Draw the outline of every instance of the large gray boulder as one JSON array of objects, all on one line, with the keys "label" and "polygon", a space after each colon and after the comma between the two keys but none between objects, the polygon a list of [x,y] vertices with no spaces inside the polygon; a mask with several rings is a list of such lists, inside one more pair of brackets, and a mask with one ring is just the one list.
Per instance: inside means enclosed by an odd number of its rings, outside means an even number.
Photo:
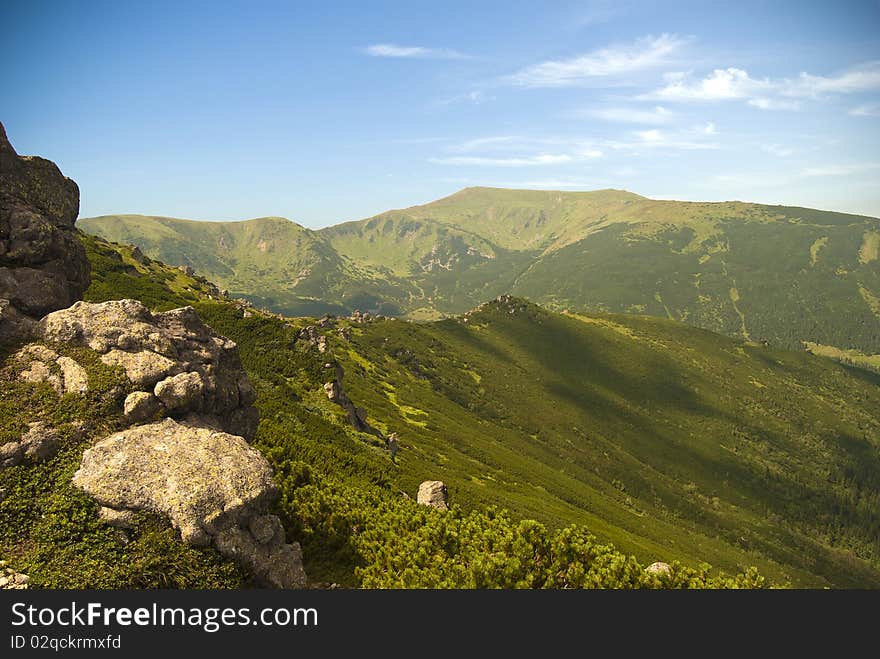
[{"label": "large gray boulder", "polygon": [[[152,313],[140,302],[133,300],[118,300],[101,303],[78,302],[69,308],[49,314],[39,323],[43,340],[88,347],[98,352],[105,364],[122,367],[135,389],[154,395],[161,407],[133,414],[131,420],[146,418],[162,410],[178,420],[197,415],[202,423],[251,439],[256,431],[258,413],[253,404],[257,396],[242,367],[235,343],[217,334],[203,323],[194,309],[186,307],[161,313]],[[136,409],[132,398],[129,411]]]},{"label": "large gray boulder", "polygon": [[112,435],[85,451],[79,470],[74,474],[73,483],[96,499],[103,507],[100,517],[112,525],[125,526],[133,511],[149,511],[166,515],[187,543],[198,546],[213,545],[223,554],[242,563],[257,577],[268,585],[285,588],[305,586],[299,544],[287,544],[283,527],[277,517],[265,513],[277,494],[271,468],[263,456],[241,437],[203,427],[188,426],[167,418],[161,421],[130,428]]},{"label": "large gray boulder", "polygon": [[27,320],[37,319],[49,312],[66,307],[80,298],[90,282],[90,266],[74,226],[79,210],[79,191],[75,182],[63,175],[53,162],[34,156],[19,156],[8,140],[4,128],[0,123],[0,340],[26,334],[32,325]]}]

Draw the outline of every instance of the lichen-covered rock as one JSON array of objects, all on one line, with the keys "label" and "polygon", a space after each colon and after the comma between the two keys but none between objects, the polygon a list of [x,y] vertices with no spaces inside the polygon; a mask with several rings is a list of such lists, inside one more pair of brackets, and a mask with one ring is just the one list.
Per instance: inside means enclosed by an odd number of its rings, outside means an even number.
[{"label": "lichen-covered rock", "polygon": [[197,372],[187,372],[173,376],[159,382],[154,389],[154,394],[169,411],[181,408],[194,409],[194,405],[201,399],[205,388],[201,375]]},{"label": "lichen-covered rock", "polygon": [[6,561],[0,561],[0,589],[11,590],[23,590],[28,589],[28,584],[30,580],[29,576],[25,574],[16,572],[15,570],[9,567]]},{"label": "lichen-covered rock", "polygon": [[88,390],[88,376],[86,370],[74,360],[68,357],[59,355],[56,351],[41,345],[35,343],[27,345],[15,354],[14,359],[25,366],[19,376],[22,381],[32,383],[48,382],[57,394],[70,393],[85,394]]},{"label": "lichen-covered rock", "polygon": [[199,413],[209,425],[251,439],[256,431],[258,413],[254,406],[255,392],[242,367],[235,343],[218,335],[201,321],[196,311],[189,307],[153,314],[140,302],[133,300],[117,300],[101,303],[78,302],[69,308],[49,314],[40,323],[42,337],[48,341],[84,346],[100,353],[104,364],[121,366],[134,386],[155,394],[163,403],[171,416],[180,419]]},{"label": "lichen-covered rock", "polygon": [[426,505],[435,507],[444,510],[448,510],[448,494],[446,485],[441,481],[425,481],[420,484],[417,496],[417,503],[421,505]]},{"label": "lichen-covered rock", "polygon": [[277,517],[265,512],[278,493],[270,467],[265,458],[241,437],[203,427],[195,427],[165,420],[127,429],[102,440],[83,454],[81,465],[72,482],[96,499],[102,507],[101,518],[113,526],[123,528],[131,523],[131,512],[144,510],[167,515],[186,543],[199,546],[213,545],[223,554],[242,563],[260,580],[271,586],[289,588],[304,586],[306,579],[299,544],[286,544],[283,527]]},{"label": "lichen-covered rock", "polygon": [[249,530],[239,527],[231,527],[219,533],[214,544],[220,553],[229,557],[233,557],[244,565],[259,579],[269,585],[279,588],[303,588],[306,584],[306,577],[302,564],[302,553],[299,543],[281,544],[274,547],[267,543],[260,543]]},{"label": "lichen-covered rock", "polygon": [[99,518],[107,524],[115,528],[122,529],[127,529],[133,526],[136,513],[132,510],[118,510],[106,507],[101,507],[99,511]]},{"label": "lichen-covered rock", "polygon": [[243,438],[205,428],[186,426],[169,418],[159,422],[133,427],[102,440],[83,454],[81,466],[74,476],[74,484],[92,495],[101,505],[115,509],[149,510],[167,515],[186,541],[192,544],[208,544],[211,535],[250,516],[270,501],[276,494],[271,469],[260,453],[250,447]]},{"label": "lichen-covered rock", "polygon": [[75,393],[82,394],[88,392],[88,380],[87,371],[74,360],[66,356],[62,356],[57,359],[57,363],[61,371],[62,375],[63,388],[65,393]]},{"label": "lichen-covered rock", "polygon": [[37,319],[49,312],[66,307],[81,297],[90,282],[90,266],[74,225],[79,211],[79,191],[77,185],[62,174],[53,162],[37,157],[18,156],[8,140],[4,128],[0,123],[0,299],[7,301],[0,314],[0,335],[8,337],[18,335],[30,327],[24,316]]},{"label": "lichen-covered rock", "polygon": [[35,360],[30,362],[27,368],[20,373],[20,377],[21,381],[34,384],[45,382],[49,383],[59,396],[63,393],[63,384],[60,376],[52,373],[48,365],[42,361]]},{"label": "lichen-covered rock", "polygon": [[110,366],[121,366],[129,379],[135,386],[144,387],[151,387],[175,370],[175,361],[150,350],[144,350],[137,352],[128,352],[114,348],[101,357],[102,362]]},{"label": "lichen-covered rock", "polygon": [[0,467],[7,467],[16,466],[26,460],[37,462],[45,460],[53,455],[57,450],[60,439],[56,431],[42,422],[31,422],[28,429],[17,442],[8,442],[0,447]]},{"label": "lichen-covered rock", "polygon": [[141,391],[137,391],[129,394],[124,401],[124,415],[128,421],[135,423],[149,419],[159,412],[163,405],[159,401],[152,393]]},{"label": "lichen-covered rock", "polygon": [[644,570],[649,574],[660,576],[665,576],[671,573],[671,566],[664,562],[654,562]]}]

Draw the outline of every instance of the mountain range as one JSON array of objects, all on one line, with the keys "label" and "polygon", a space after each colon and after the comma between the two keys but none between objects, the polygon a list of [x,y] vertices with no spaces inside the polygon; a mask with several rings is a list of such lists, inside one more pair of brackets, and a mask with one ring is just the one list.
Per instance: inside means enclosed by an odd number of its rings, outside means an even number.
[{"label": "mountain range", "polygon": [[276,216],[239,222],[208,222],[133,215],[116,215],[79,219],[80,229],[111,241],[136,244],[148,255],[171,264],[188,266],[236,295],[286,315],[348,313],[357,309],[421,321],[456,315],[500,294],[517,294],[555,311],[630,313],[665,317],[730,336],[795,349],[808,349],[877,364],[880,343],[880,219],[804,208],[736,202],[706,203],[653,200],[625,191],[568,192],[477,188],[467,189],[430,203],[314,231]]}]

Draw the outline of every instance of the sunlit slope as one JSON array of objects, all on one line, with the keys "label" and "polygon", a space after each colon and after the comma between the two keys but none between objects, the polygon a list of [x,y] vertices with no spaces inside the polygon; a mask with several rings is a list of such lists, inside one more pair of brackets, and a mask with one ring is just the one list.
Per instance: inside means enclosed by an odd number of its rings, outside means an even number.
[{"label": "sunlit slope", "polygon": [[[137,245],[148,255],[169,264],[189,266],[234,295],[248,298],[262,305],[292,314],[320,313],[351,308],[381,305],[384,298],[392,299],[407,287],[404,282],[387,282],[384,277],[374,278],[369,271],[343,258],[317,233],[283,218],[261,218],[238,222],[211,222],[133,215],[120,215],[81,219],[77,224],[82,230],[111,241]],[[397,307],[391,307],[388,312],[398,312]]]},{"label": "sunlit slope", "polygon": [[372,424],[401,436],[401,478],[409,491],[427,477],[445,480],[455,501],[469,505],[497,504],[553,524],[581,522],[620,547],[647,560],[673,555],[689,562],[704,560],[726,569],[753,563],[769,574],[801,584],[880,585],[880,378],[815,356],[752,346],[673,322],[636,316],[563,316],[515,299],[491,304],[465,318],[423,325],[392,321],[370,324],[334,352],[346,367],[345,387],[352,399],[368,408]]}]

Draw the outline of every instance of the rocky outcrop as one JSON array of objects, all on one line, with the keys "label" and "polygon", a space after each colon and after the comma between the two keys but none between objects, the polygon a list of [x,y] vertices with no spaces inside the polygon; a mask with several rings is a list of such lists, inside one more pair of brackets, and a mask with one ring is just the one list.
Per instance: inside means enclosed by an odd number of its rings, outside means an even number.
[{"label": "rocky outcrop", "polygon": [[44,340],[87,347],[99,353],[104,364],[123,367],[128,378],[141,394],[146,393],[155,397],[131,394],[126,401],[126,415],[132,420],[142,420],[160,412],[178,419],[198,417],[200,422],[251,439],[256,431],[258,415],[253,403],[256,395],[242,367],[235,343],[218,335],[202,322],[195,310],[189,307],[153,314],[140,302],[133,300],[119,300],[101,303],[77,303],[69,308],[49,314],[40,322],[40,331]]},{"label": "rocky outcrop", "polygon": [[14,360],[25,367],[18,376],[22,381],[34,383],[45,382],[49,383],[58,395],[65,393],[86,393],[89,387],[88,382],[88,376],[84,368],[71,358],[60,355],[55,351],[47,347],[35,343],[26,345],[14,355]]},{"label": "rocky outcrop", "polygon": [[[326,383],[323,386],[325,393],[330,401],[340,406],[345,410],[349,422],[357,431],[367,431],[371,429],[367,421],[367,412],[365,408],[361,407],[356,407],[344,390],[342,384],[342,380],[344,373],[342,366],[337,364],[335,368],[336,379]],[[325,368],[328,366],[332,367],[332,364],[326,364]]]},{"label": "rocky outcrop", "polygon": [[26,337],[32,335],[36,325],[36,321],[17,310],[8,299],[0,298],[0,342],[7,342],[22,337]]},{"label": "rocky outcrop", "polygon": [[133,511],[149,511],[167,515],[186,543],[199,546],[213,545],[221,553],[242,563],[267,585],[285,588],[305,586],[299,544],[287,544],[283,527],[277,517],[265,513],[278,494],[270,467],[263,456],[240,437],[207,428],[181,424],[171,419],[164,420],[127,429],[102,440],[84,453],[80,468],[73,477],[74,484],[92,496],[104,507],[100,516],[111,525],[124,528],[129,522]]},{"label": "rocky outcrop", "polygon": [[66,307],[81,297],[90,282],[90,266],[74,226],[79,210],[79,191],[76,183],[63,175],[53,162],[38,157],[18,156],[6,137],[5,129],[0,123],[0,341],[28,334],[35,320],[49,312]]},{"label": "rocky outcrop", "polygon": [[28,590],[29,576],[25,574],[17,572],[8,566],[7,561],[0,561],[0,589],[11,590]]},{"label": "rocky outcrop", "polygon": [[23,434],[18,441],[8,442],[0,447],[0,467],[4,468],[18,465],[27,460],[35,462],[45,460],[56,452],[60,439],[56,431],[42,422],[30,422],[28,431]]},{"label": "rocky outcrop", "polygon": [[309,325],[303,328],[297,335],[297,339],[304,341],[311,347],[317,348],[319,353],[325,353],[329,347],[327,337],[319,333],[317,327]]},{"label": "rocky outcrop", "polygon": [[359,310],[354,310],[349,317],[350,321],[360,324],[364,324],[372,322],[373,318],[370,312],[362,312]]},{"label": "rocky outcrop", "polygon": [[[287,542],[283,524],[267,510],[278,494],[268,462],[246,442],[255,435],[258,413],[253,404],[257,395],[243,370],[235,343],[213,332],[190,306],[154,315],[137,300],[119,300],[96,304],[78,302],[89,283],[89,264],[74,227],[79,205],[78,187],[47,160],[17,156],[0,125],[0,341],[25,337],[47,342],[28,344],[14,355],[16,374],[25,382],[49,384],[58,395],[80,395],[89,392],[88,372],[56,344],[94,350],[105,364],[122,369],[132,384],[122,406],[126,423],[139,424],[107,437],[86,450],[72,482],[101,503],[100,518],[120,530],[132,526],[140,510],[166,515],[187,544],[212,547],[245,565],[260,582],[275,587],[303,587],[306,582],[299,544]],[[0,467],[16,466],[26,460],[44,460],[56,452],[62,436],[44,423],[35,421],[19,439],[0,446]],[[6,569],[0,576],[0,587],[21,587],[29,578]],[[116,386],[113,400],[122,401],[124,387]],[[132,256],[141,263],[149,260],[136,248]],[[242,303],[243,312],[250,313],[251,305]],[[221,291],[209,286],[211,296]]]},{"label": "rocky outcrop", "polygon": [[417,504],[430,506],[444,510],[448,510],[448,494],[446,486],[442,481],[425,481],[420,484],[417,496]]}]

